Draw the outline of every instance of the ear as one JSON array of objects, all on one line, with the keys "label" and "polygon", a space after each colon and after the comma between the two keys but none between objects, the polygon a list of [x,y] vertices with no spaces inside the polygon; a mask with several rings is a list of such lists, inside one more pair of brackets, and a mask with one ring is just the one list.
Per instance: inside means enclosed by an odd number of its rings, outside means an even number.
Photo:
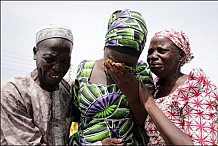
[{"label": "ear", "polygon": [[39,49],[35,46],[33,47],[33,51],[34,55],[33,53],[34,57],[33,59],[36,60],[36,54],[38,50]]},{"label": "ear", "polygon": [[179,50],[179,54],[182,59],[185,55],[185,54],[180,48]]},{"label": "ear", "polygon": [[180,66],[183,66],[185,61],[183,56],[181,56],[179,61],[180,63],[179,62]]}]

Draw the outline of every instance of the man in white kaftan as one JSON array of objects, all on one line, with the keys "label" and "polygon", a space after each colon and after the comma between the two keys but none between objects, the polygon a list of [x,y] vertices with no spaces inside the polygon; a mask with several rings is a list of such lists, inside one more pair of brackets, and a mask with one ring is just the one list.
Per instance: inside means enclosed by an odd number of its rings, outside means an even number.
[{"label": "man in white kaftan", "polygon": [[69,137],[70,125],[72,121],[72,103],[70,91],[70,86],[63,78],[67,72],[70,66],[71,54],[73,46],[73,38],[71,30],[61,25],[48,25],[37,32],[36,37],[36,45],[33,49],[34,57],[37,67],[30,74],[17,77],[11,79],[2,84],[1,89],[1,140],[0,145],[67,145]]}]

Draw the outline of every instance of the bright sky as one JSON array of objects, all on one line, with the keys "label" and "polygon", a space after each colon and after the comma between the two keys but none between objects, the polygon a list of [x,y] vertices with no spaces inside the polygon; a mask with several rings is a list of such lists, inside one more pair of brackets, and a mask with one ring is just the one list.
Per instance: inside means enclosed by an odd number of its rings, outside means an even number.
[{"label": "bright sky", "polygon": [[78,63],[84,59],[98,59],[103,57],[104,38],[106,33],[108,20],[110,16],[115,10],[122,9],[129,9],[138,11],[142,14],[147,24],[148,32],[148,36],[145,48],[140,58],[141,59],[146,60],[147,49],[151,38],[155,32],[167,28],[171,28],[183,30],[188,35],[193,52],[195,56],[191,63],[185,65],[181,70],[185,73],[189,73],[192,68],[202,68],[207,75],[211,78],[216,85],[218,85],[218,71],[217,67],[218,61],[218,36],[218,2],[194,1],[196,2],[180,1],[179,2],[143,1],[67,1],[63,2],[59,1],[29,1],[25,2],[19,1],[15,2],[11,1],[1,1],[1,82],[5,81],[10,78],[18,75],[27,74],[35,68],[35,62],[33,59],[32,49],[35,44],[35,34],[37,29],[43,25],[53,23],[64,24],[69,26],[72,30],[74,37],[74,48],[72,54],[72,68],[71,77],[74,78]]}]

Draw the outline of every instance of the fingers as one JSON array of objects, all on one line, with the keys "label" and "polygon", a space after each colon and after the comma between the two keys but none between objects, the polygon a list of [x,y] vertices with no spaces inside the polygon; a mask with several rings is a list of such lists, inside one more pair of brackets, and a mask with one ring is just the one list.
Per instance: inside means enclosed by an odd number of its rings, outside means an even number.
[{"label": "fingers", "polygon": [[116,77],[119,77],[124,74],[125,71],[121,69],[123,68],[123,67],[121,63],[114,63],[113,61],[112,66],[110,69],[112,70],[110,70],[112,75]]},{"label": "fingers", "polygon": [[116,63],[109,59],[105,61],[103,65],[106,70],[107,68],[108,73],[110,70],[110,74],[115,75],[113,76],[117,77],[128,74],[128,70],[126,69],[124,64],[122,63]]},{"label": "fingers", "polygon": [[103,65],[104,65],[104,69],[105,68],[107,73],[114,82],[117,82],[117,78],[118,78],[116,75],[118,71],[115,67],[114,69],[114,63],[116,63],[110,60],[106,60],[108,61],[105,61]]},{"label": "fingers", "polygon": [[104,68],[109,75],[110,73],[111,78],[116,82],[119,80],[122,75],[124,75],[124,72],[121,70],[119,69],[122,68],[122,64],[120,63],[116,63],[109,59],[107,60],[103,63]]}]

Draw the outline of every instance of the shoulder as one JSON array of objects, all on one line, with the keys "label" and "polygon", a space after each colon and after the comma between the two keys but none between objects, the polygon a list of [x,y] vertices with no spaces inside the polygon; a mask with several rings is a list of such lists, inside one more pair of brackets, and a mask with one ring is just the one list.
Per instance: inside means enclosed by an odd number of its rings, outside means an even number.
[{"label": "shoulder", "polygon": [[70,91],[71,85],[64,79],[62,79],[59,85],[61,86],[59,87],[66,89],[69,93]]},{"label": "shoulder", "polygon": [[10,80],[4,82],[1,87],[1,96],[2,102],[10,101],[15,102],[17,101],[15,100],[23,101],[23,95],[25,95],[30,91],[32,91],[27,89],[28,88],[30,88],[32,83],[30,76],[18,76],[20,77],[16,77],[9,79]]},{"label": "shoulder", "polygon": [[148,67],[148,64],[143,60],[138,60],[137,65],[138,66],[144,66]]},{"label": "shoulder", "polygon": [[189,78],[192,80],[197,80],[201,78],[206,78],[206,75],[204,71],[200,68],[194,68],[190,71],[189,76]]},{"label": "shoulder", "polygon": [[199,83],[203,83],[204,84],[209,81],[209,82],[213,82],[211,80],[206,74],[203,70],[204,69],[198,68],[193,68],[188,75],[189,80],[194,80]]},{"label": "shoulder", "polygon": [[203,70],[204,69],[199,68],[196,68],[192,69],[188,75],[189,76],[188,79],[190,83],[191,81],[191,84],[196,86],[197,87],[201,88],[205,90],[209,90],[217,92],[217,87],[214,83],[206,74]]},{"label": "shoulder", "polygon": [[139,60],[136,67],[136,73],[139,75],[144,76],[148,76],[152,78],[152,74],[148,65],[145,61],[141,60]]},{"label": "shoulder", "polygon": [[139,60],[136,67],[136,76],[138,80],[142,82],[148,86],[152,94],[154,91],[154,85],[152,73],[150,70],[150,69],[148,65],[145,61],[141,60]]},{"label": "shoulder", "polygon": [[80,62],[77,69],[76,79],[83,77],[81,78],[85,77],[88,77],[92,70],[95,63],[95,60],[84,60]]},{"label": "shoulder", "polygon": [[15,87],[24,86],[28,86],[28,85],[30,81],[30,75],[22,75],[24,76],[19,76],[11,78],[8,80],[4,82],[3,83],[1,86],[2,91],[4,91],[4,89],[12,88]]},{"label": "shoulder", "polygon": [[89,68],[93,66],[95,62],[95,60],[84,60],[79,63],[77,72],[81,71],[82,70],[84,69],[82,68]]},{"label": "shoulder", "polygon": [[143,70],[146,70],[150,72],[150,70],[148,65],[145,61],[141,60],[138,60],[136,67],[136,71],[139,72]]}]

